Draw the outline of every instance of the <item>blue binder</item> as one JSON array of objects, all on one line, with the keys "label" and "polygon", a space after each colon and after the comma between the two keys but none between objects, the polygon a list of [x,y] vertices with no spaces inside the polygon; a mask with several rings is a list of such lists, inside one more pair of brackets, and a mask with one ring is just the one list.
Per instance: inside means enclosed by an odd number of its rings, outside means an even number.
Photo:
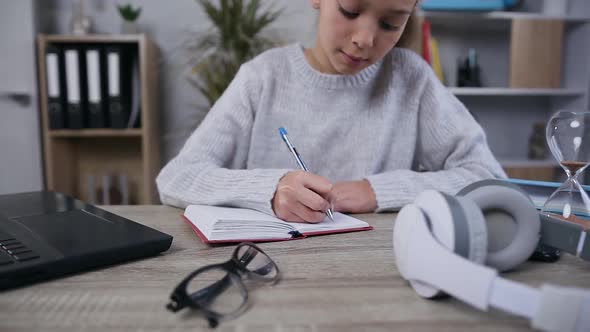
[{"label": "blue binder", "polygon": [[421,8],[426,11],[487,11],[504,10],[515,6],[520,0],[423,0],[421,3]]}]

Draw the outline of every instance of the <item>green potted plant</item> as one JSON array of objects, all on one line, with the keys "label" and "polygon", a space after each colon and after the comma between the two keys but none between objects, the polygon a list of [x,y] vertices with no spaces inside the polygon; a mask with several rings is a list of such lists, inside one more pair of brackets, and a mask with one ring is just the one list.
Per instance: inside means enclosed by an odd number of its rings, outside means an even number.
[{"label": "green potted plant", "polygon": [[137,18],[141,15],[141,7],[133,8],[131,4],[127,4],[125,5],[117,5],[118,12],[123,19],[121,30],[122,30],[122,33],[138,33],[138,29],[136,23]]},{"label": "green potted plant", "polygon": [[208,101],[210,108],[222,94],[234,77],[241,65],[266,49],[277,45],[276,39],[263,36],[262,31],[278,18],[282,10],[274,10],[272,6],[262,8],[260,0],[220,0],[218,7],[208,0],[197,0],[212,24],[211,28],[204,33],[193,35],[187,42],[187,47],[191,56],[192,73],[196,75],[190,81]]}]

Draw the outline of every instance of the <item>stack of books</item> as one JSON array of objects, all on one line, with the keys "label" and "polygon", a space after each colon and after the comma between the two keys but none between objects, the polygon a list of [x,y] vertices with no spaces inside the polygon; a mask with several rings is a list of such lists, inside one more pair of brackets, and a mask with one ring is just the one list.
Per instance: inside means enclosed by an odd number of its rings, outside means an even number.
[{"label": "stack of books", "polygon": [[438,78],[444,83],[444,76],[441,63],[439,51],[438,42],[432,35],[431,30],[431,22],[424,18],[422,25],[422,55],[425,61],[430,64]]}]

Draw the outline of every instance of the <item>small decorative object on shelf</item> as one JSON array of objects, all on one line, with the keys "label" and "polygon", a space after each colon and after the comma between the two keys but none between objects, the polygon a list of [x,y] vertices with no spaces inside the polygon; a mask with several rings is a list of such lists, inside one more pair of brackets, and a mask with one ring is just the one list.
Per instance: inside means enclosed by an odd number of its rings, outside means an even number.
[{"label": "small decorative object on shelf", "polygon": [[545,160],[547,156],[547,149],[545,135],[545,122],[538,122],[533,125],[533,130],[529,139],[529,145],[528,158],[534,160]]},{"label": "small decorative object on shelf", "polygon": [[[130,185],[127,173],[109,174],[103,174],[103,175],[89,174],[86,176],[87,180],[87,196],[86,201],[91,204],[98,205],[130,205],[129,190]],[[97,178],[101,180],[99,184]]]},{"label": "small decorative object on shelf", "polygon": [[468,56],[465,58],[459,58],[458,60],[457,87],[480,87],[482,86],[480,78],[480,68],[477,57],[477,53],[474,48],[470,48],[468,52]]},{"label": "small decorative object on shelf", "polygon": [[136,21],[139,16],[141,12],[141,7],[133,8],[130,3],[126,5],[118,5],[117,7],[120,14],[123,20],[121,27],[121,32],[125,34],[134,34],[139,33],[139,30]]},{"label": "small decorative object on shelf", "polygon": [[84,0],[79,0],[74,2],[72,10],[72,16],[70,22],[70,30],[72,34],[77,35],[85,35],[90,33],[91,25],[91,21],[89,17],[84,15]]}]

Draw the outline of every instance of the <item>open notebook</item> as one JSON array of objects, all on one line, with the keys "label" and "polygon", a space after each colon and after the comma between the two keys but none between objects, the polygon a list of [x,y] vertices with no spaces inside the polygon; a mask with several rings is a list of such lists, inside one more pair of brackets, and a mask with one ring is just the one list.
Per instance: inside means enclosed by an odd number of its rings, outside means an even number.
[{"label": "open notebook", "polygon": [[272,216],[254,210],[238,208],[219,207],[203,205],[190,205],[185,209],[183,217],[205,243],[218,243],[250,241],[254,242],[277,241],[287,240],[309,236],[366,230],[371,230],[372,226],[361,220],[339,213],[334,213],[334,221],[327,218],[318,224],[286,222]]}]

